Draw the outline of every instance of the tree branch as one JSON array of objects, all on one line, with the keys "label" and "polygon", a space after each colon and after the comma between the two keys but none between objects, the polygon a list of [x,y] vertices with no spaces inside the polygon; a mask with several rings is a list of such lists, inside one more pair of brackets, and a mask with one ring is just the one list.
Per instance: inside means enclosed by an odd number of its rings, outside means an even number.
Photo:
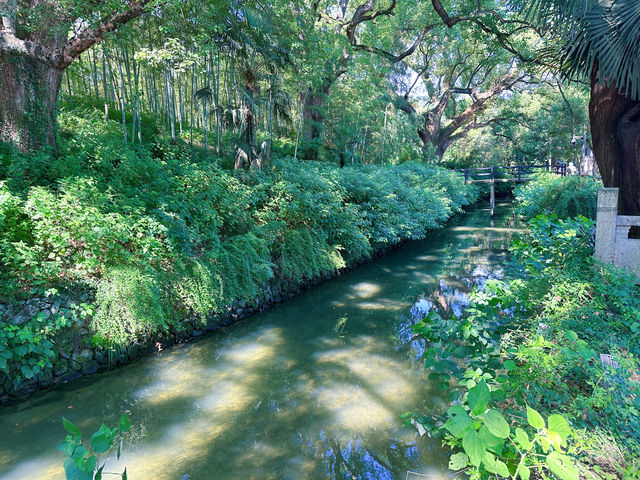
[{"label": "tree branch", "polygon": [[393,63],[399,63],[407,57],[412,55],[420,44],[428,32],[436,27],[436,25],[428,25],[423,29],[408,49],[399,54],[393,54],[378,48],[360,44],[353,44],[354,48],[381,55],[389,59]]},{"label": "tree branch", "polygon": [[393,0],[390,6],[383,10],[374,11],[376,0],[367,0],[366,2],[358,6],[347,26],[347,37],[351,45],[355,45],[357,43],[355,37],[356,28],[363,22],[372,20],[381,15],[393,15],[397,2],[397,0]]},{"label": "tree branch", "polygon": [[118,28],[131,20],[140,16],[146,11],[146,6],[152,0],[128,0],[121,10],[113,12],[100,20],[98,24],[92,27],[86,27],[72,37],[60,48],[53,53],[53,61],[58,69],[64,69],[75,59],[82,53],[97,43],[101,42],[107,34],[114,31]]},{"label": "tree branch", "polygon": [[11,55],[28,57],[42,61],[54,67],[54,63],[52,59],[52,50],[46,47],[42,46],[35,42],[20,39],[9,29],[0,30],[0,56]]}]

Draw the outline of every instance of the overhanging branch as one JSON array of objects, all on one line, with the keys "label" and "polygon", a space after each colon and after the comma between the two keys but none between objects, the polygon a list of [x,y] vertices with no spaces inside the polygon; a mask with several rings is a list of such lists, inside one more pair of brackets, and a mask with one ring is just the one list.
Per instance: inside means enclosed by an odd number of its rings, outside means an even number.
[{"label": "overhanging branch", "polygon": [[114,31],[118,28],[131,20],[140,16],[146,11],[146,6],[152,0],[128,0],[121,10],[113,12],[100,20],[98,24],[94,26],[85,28],[72,37],[59,49],[54,54],[54,61],[59,69],[65,68],[82,53],[97,43],[101,42],[107,34]]}]

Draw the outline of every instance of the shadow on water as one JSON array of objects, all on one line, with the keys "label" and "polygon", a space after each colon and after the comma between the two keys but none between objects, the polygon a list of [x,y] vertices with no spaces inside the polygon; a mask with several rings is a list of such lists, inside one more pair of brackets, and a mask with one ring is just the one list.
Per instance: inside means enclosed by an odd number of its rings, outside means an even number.
[{"label": "shadow on water", "polygon": [[33,478],[62,478],[61,456],[54,448],[64,437],[60,417],[70,418],[88,435],[103,421],[113,424],[122,412],[128,413],[133,423],[121,465],[110,463],[110,471],[126,465],[131,479],[178,479],[188,473],[191,480],[251,478],[298,479],[405,478],[408,471],[445,476],[447,459],[437,440],[417,436],[412,429],[401,426],[400,414],[408,410],[434,412],[446,407],[441,394],[427,380],[419,358],[420,346],[411,341],[412,309],[428,306],[425,297],[446,286],[449,299],[469,288],[468,277],[504,263],[514,229],[509,206],[502,206],[492,226],[486,209],[477,209],[457,217],[445,229],[432,233],[428,240],[411,243],[385,257],[310,290],[280,306],[196,341],[104,374],[90,377],[0,410],[0,479]]}]

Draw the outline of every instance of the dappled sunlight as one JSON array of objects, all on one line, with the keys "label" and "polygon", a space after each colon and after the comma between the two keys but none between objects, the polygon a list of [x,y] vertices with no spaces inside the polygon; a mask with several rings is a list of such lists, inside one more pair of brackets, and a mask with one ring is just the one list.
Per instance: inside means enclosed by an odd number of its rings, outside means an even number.
[{"label": "dappled sunlight", "polygon": [[[61,456],[44,455],[38,458],[19,462],[9,470],[0,474],[0,479],[5,480],[27,479],[50,480],[58,480],[64,476],[64,471],[62,465]],[[34,476],[34,472],[37,472],[37,476]]]},{"label": "dappled sunlight", "polygon": [[313,356],[319,367],[319,381],[313,388],[312,394],[320,406],[332,414],[334,427],[346,431],[388,428],[397,416],[398,409],[405,405],[415,404],[418,387],[415,383],[409,380],[411,373],[407,371],[406,360],[402,357],[391,358],[375,352],[380,346],[380,340],[369,336],[358,336],[351,346],[317,352]]},{"label": "dappled sunlight", "polygon": [[362,282],[353,286],[354,295],[360,298],[369,298],[373,297],[381,291],[381,286],[370,282]]},{"label": "dappled sunlight", "polygon": [[513,234],[516,233],[526,233],[528,229],[524,228],[496,227],[488,226],[477,227],[471,226],[457,226],[455,227],[451,227],[451,230],[455,232],[473,232],[477,234],[479,232],[493,232]]},{"label": "dappled sunlight", "polygon": [[320,407],[332,413],[332,425],[326,427],[331,429],[332,436],[342,432],[346,435],[350,432],[356,431],[365,433],[367,430],[388,428],[394,412],[387,408],[361,388],[353,385],[349,382],[334,382],[323,387],[315,388],[312,393],[313,397]]},{"label": "dappled sunlight", "polygon": [[243,372],[253,364],[260,364],[273,359],[282,341],[277,328],[269,328],[263,327],[230,348],[223,351],[216,360],[214,366],[204,365],[207,350],[197,344],[186,355],[164,362],[152,367],[153,374],[155,378],[152,384],[139,388],[135,395],[137,400],[141,400],[151,405],[160,405],[175,398],[188,397],[200,397],[213,391],[228,392],[229,381],[224,389],[217,385],[229,378],[235,378],[237,382],[242,380]]},{"label": "dappled sunlight", "polygon": [[[193,464],[197,464],[213,442],[217,441],[236,426],[235,420],[238,415],[259,408],[261,388],[253,388],[264,384],[265,371],[256,367],[288,362],[283,360],[276,362],[279,347],[283,344],[280,328],[272,327],[263,327],[225,347],[218,355],[213,365],[208,367],[197,366],[187,379],[192,380],[195,375],[196,381],[183,382],[173,369],[164,370],[165,379],[173,378],[173,383],[166,395],[183,396],[188,393],[191,407],[185,417],[165,429],[161,438],[153,442],[147,442],[143,448],[135,448],[123,460],[131,474],[131,478],[158,478],[156,466],[165,463],[167,458],[175,458],[175,464],[186,470]],[[153,406],[155,398],[146,398],[146,402]],[[262,455],[270,448],[274,450],[273,446],[265,446]],[[186,369],[192,369],[193,365],[181,365]]]},{"label": "dappled sunlight", "polygon": [[383,298],[376,301],[359,302],[352,305],[356,307],[365,310],[374,310],[395,311],[399,311],[406,308],[406,303]]},{"label": "dappled sunlight", "polygon": [[422,262],[436,262],[440,261],[440,257],[436,255],[423,255],[415,257],[416,260]]}]

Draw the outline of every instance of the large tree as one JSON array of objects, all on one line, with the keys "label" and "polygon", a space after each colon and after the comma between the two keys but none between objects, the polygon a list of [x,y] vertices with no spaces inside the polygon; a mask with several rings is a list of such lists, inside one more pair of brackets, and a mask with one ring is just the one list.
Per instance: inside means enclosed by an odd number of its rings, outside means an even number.
[{"label": "large tree", "polygon": [[[421,55],[416,57],[413,69],[422,73],[422,80],[426,90],[427,100],[425,107],[421,109],[422,125],[418,130],[418,134],[425,147],[433,148],[439,161],[453,143],[467,135],[469,131],[487,126],[491,120],[483,117],[491,102],[526,78],[526,73],[522,71],[516,60],[497,46],[491,53],[487,52],[486,46],[474,41],[478,33],[468,27],[459,27],[454,31],[439,32],[430,42],[421,47]],[[404,96],[409,100],[409,91]]]},{"label": "large tree", "polygon": [[605,187],[620,187],[619,214],[640,215],[640,28],[640,3],[636,0],[532,0],[534,14],[539,22],[558,35],[561,40],[562,49],[554,54],[561,59],[561,66],[569,76],[586,78],[590,83],[591,93],[589,108],[594,153]]},{"label": "large tree", "polygon": [[[309,12],[311,18],[300,32],[306,46],[305,58],[310,68],[313,81],[301,88],[300,95],[303,110],[304,124],[303,137],[310,142],[319,141],[323,130],[324,108],[331,89],[346,72],[359,51],[364,51],[380,55],[392,63],[399,63],[413,53],[427,32],[433,27],[409,17],[406,10],[418,11],[418,3],[404,2],[402,18],[392,21],[400,7],[397,0],[361,0],[357,2],[349,0],[311,1]],[[394,53],[372,46],[379,38],[383,18],[387,32],[392,31],[392,36],[398,52]],[[314,158],[318,152],[312,148],[307,152],[307,158]],[[364,33],[366,38],[364,42],[358,37]]]},{"label": "large tree", "polygon": [[56,152],[56,104],[63,71],[83,52],[104,39],[106,35],[145,12],[150,0],[117,0],[109,2],[97,2],[45,0],[0,0],[0,141],[13,143],[22,151],[36,150],[49,145]]}]

